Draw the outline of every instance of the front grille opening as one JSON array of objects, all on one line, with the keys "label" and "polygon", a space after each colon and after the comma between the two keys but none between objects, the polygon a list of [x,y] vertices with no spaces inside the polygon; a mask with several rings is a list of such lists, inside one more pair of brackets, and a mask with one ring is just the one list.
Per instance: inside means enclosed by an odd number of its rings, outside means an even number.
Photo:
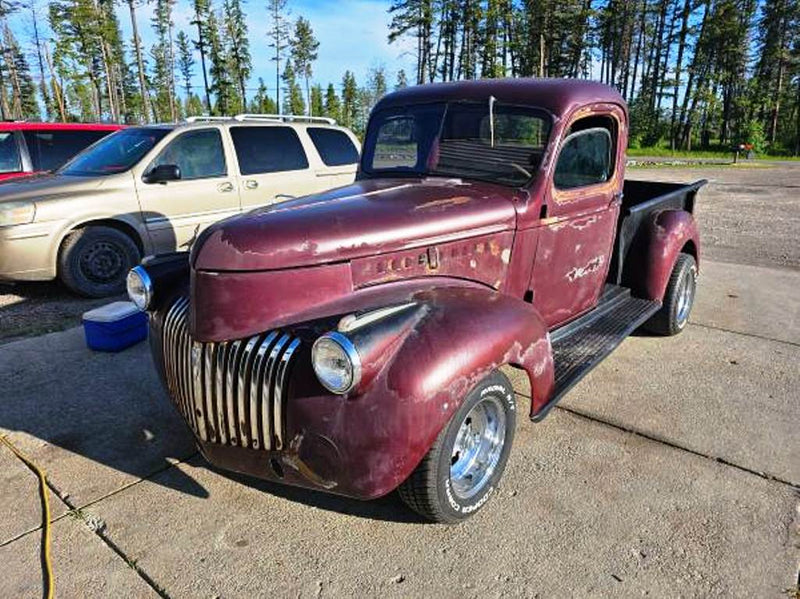
[{"label": "front grille opening", "polygon": [[270,465],[275,475],[282,479],[284,476],[284,472],[280,462],[274,457],[270,459]]}]

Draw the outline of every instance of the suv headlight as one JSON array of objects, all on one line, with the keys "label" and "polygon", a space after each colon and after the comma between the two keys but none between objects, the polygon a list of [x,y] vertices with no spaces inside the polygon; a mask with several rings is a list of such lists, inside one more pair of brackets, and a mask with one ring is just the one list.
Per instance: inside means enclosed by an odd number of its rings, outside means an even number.
[{"label": "suv headlight", "polygon": [[129,271],[126,281],[127,292],[130,299],[140,310],[144,311],[149,307],[153,294],[153,284],[151,279],[146,270],[141,266],[136,266]]},{"label": "suv headlight", "polygon": [[337,394],[344,394],[358,385],[361,377],[361,362],[360,357],[355,347],[348,337],[338,332],[330,332],[317,339],[312,348],[312,364],[315,372],[322,385],[330,391]]},{"label": "suv headlight", "polygon": [[4,202],[0,203],[0,226],[6,226],[23,224],[27,224],[33,222],[35,214],[35,206],[33,202],[25,201],[13,201],[9,202]]}]

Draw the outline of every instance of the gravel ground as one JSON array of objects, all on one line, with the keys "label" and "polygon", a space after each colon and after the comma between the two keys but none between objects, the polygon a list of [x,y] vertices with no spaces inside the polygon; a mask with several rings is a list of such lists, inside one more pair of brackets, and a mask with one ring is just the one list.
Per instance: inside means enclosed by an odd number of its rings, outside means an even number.
[{"label": "gravel ground", "polygon": [[[696,214],[700,222],[704,257],[716,261],[762,266],[800,268],[800,245],[797,241],[797,234],[800,229],[800,162],[786,163],[748,163],[739,167],[711,166],[680,168],[630,168],[629,178],[689,182],[703,178],[711,182],[701,192]],[[64,329],[79,324],[81,313],[110,300],[88,300],[74,296],[59,283],[0,284],[0,344],[15,338]]]}]

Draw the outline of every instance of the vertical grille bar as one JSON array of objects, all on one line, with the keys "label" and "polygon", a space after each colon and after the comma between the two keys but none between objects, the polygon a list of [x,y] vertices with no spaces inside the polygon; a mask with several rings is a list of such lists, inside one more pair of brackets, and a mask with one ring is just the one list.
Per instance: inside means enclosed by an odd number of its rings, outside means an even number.
[{"label": "vertical grille bar", "polygon": [[286,382],[289,364],[301,341],[288,333],[272,331],[246,338],[227,342],[207,343],[195,341],[190,335],[188,320],[190,306],[188,298],[181,297],[171,305],[164,316],[162,332],[162,356],[166,385],[175,402],[190,426],[202,441],[266,450],[281,449],[284,443],[284,424]]},{"label": "vertical grille bar", "polygon": [[283,395],[286,389],[287,383],[288,366],[294,353],[301,343],[300,339],[295,338],[288,347],[281,358],[276,377],[273,400],[273,412],[274,416],[273,425],[273,430],[275,438],[275,449],[279,450],[283,448],[284,435],[283,422]]}]

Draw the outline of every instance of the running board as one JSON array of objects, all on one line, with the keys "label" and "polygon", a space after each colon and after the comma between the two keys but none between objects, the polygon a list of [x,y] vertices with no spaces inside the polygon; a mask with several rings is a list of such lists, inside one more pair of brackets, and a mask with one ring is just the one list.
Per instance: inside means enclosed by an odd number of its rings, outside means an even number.
[{"label": "running board", "polygon": [[554,362],[555,385],[553,395],[547,404],[530,418],[536,422],[541,421],[547,414],[568,391],[617,348],[621,342],[660,309],[661,302],[631,297],[629,289],[613,285],[607,285],[597,307],[585,315],[551,332],[551,340]]}]

